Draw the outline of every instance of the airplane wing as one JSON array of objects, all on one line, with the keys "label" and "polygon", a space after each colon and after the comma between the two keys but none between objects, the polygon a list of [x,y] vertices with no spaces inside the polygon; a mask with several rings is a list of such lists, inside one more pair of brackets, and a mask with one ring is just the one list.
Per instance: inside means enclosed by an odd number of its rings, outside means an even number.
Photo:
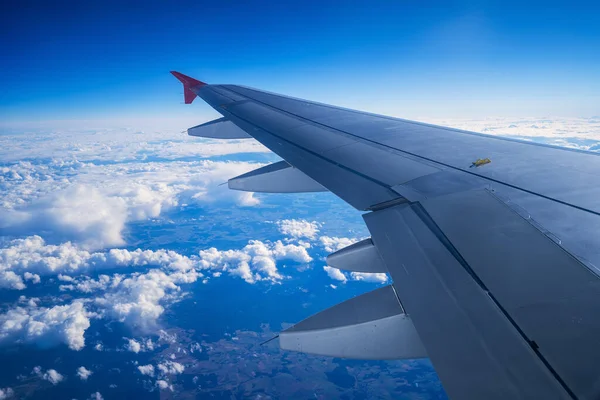
[{"label": "airplane wing", "polygon": [[224,117],[190,129],[190,135],[227,138],[253,137],[285,160],[229,180],[230,188],[259,192],[283,192],[330,191],[360,211],[372,237],[328,256],[328,265],[345,270],[389,273],[394,284],[348,300],[299,323],[280,334],[281,348],[333,356],[364,359],[430,358],[449,396],[456,399],[593,399],[600,397],[600,375],[596,367],[600,356],[600,243],[600,155],[586,152],[497,137],[346,109],[235,85],[209,85],[173,71],[184,87],[188,104],[198,95]]}]

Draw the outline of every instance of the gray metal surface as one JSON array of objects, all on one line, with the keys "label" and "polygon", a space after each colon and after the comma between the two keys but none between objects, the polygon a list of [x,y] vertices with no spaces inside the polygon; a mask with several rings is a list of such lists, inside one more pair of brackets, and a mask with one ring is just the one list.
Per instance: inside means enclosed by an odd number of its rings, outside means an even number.
[{"label": "gray metal surface", "polygon": [[315,315],[280,333],[279,337],[281,349],[299,351],[336,357],[366,359],[399,359],[428,357],[411,320],[403,311],[391,285],[383,287],[348,300]]},{"label": "gray metal surface", "polygon": [[367,238],[337,251],[327,256],[326,263],[332,267],[348,271],[372,273],[387,273],[388,271],[371,239]]},{"label": "gray metal surface", "polygon": [[221,139],[238,139],[251,138],[251,136],[230,121],[225,118],[221,118],[190,128],[187,131],[188,135],[199,137]]},{"label": "gray metal surface", "polygon": [[[600,359],[600,342],[598,338],[600,248],[600,156],[594,154],[490,136],[350,110],[232,85],[208,85],[196,88],[197,94],[235,125],[282,157],[285,161],[357,209],[375,211],[364,216],[376,248],[395,283],[398,294],[451,398],[600,398],[600,384],[595,377],[594,360]],[[471,163],[480,158],[490,158],[492,162],[475,168]],[[356,322],[362,333],[371,332],[368,321]],[[321,347],[334,346],[335,342],[319,342]],[[361,263],[343,262],[352,268]],[[380,314],[374,307],[369,313]]]},{"label": "gray metal surface", "polygon": [[322,192],[328,190],[299,170],[293,167],[283,160],[257,169],[229,180],[228,187],[234,190],[258,192],[271,193],[291,193],[314,192]]},{"label": "gray metal surface", "polygon": [[[269,93],[239,86],[227,85],[227,89],[263,105],[324,128],[331,129],[382,148],[397,150],[403,154],[415,156],[421,160],[435,162],[441,167],[454,169],[526,190],[595,212],[600,214],[600,173],[600,156],[596,154],[503,138],[372,114],[359,112]],[[490,158],[492,162],[479,168],[469,168],[472,162],[480,158]]]},{"label": "gray metal surface", "polygon": [[481,190],[454,194],[423,201],[423,206],[470,267],[523,332],[529,341],[535,342],[541,355],[579,398],[591,398],[600,391],[600,376],[595,369],[600,358],[600,345],[594,345],[600,338],[600,282],[592,272],[533,225],[487,191]]},{"label": "gray metal surface", "polygon": [[417,213],[419,206],[400,205],[363,215],[373,240],[390,272],[399,297],[407,313],[412,319],[426,349],[447,392],[451,398],[470,399],[544,399],[569,398],[567,393],[517,329],[483,288],[474,280],[472,276],[432,229],[430,223]]}]

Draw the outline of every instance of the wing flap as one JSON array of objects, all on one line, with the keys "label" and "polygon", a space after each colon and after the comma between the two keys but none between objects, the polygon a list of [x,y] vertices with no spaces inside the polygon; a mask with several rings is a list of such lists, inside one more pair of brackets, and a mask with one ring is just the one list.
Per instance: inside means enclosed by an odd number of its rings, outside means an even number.
[{"label": "wing flap", "polygon": [[404,313],[391,285],[389,285],[353,298],[321,312],[280,333],[279,338],[282,349],[343,358],[368,359],[410,359],[428,357],[410,318]]},{"label": "wing flap", "polygon": [[530,342],[535,344],[540,355],[578,397],[584,398],[600,389],[600,378],[594,368],[600,358],[600,347],[597,343],[600,336],[600,304],[597,300],[600,296],[600,284],[594,274],[529,220],[510,208],[488,190],[476,190],[468,192],[457,193],[423,201],[424,208],[482,283],[503,307]]},{"label": "wing flap", "polygon": [[478,283],[455,250],[422,210],[420,204],[402,204],[363,215],[373,240],[393,279],[395,288],[407,314],[411,317],[444,386],[450,397],[472,399],[570,398],[569,394],[536,353],[532,346],[484,288]]}]

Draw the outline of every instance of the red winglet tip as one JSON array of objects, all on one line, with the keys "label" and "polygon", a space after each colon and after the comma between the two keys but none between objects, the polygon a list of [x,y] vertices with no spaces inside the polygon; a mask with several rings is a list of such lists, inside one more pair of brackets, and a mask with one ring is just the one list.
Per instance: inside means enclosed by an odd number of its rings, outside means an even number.
[{"label": "red winglet tip", "polygon": [[191,104],[197,95],[192,89],[193,88],[201,87],[207,84],[205,83],[180,73],[176,71],[170,71],[172,75],[173,75],[180,81],[181,81],[184,87],[184,94],[185,104]]}]

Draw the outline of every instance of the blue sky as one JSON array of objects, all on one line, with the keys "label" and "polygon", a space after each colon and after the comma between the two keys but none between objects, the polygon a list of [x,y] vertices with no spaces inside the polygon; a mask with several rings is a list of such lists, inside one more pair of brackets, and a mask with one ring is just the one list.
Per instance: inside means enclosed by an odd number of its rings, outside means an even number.
[{"label": "blue sky", "polygon": [[393,1],[354,2],[238,2],[142,2],[134,3],[93,1],[52,3],[21,2],[1,5],[2,57],[0,119],[6,122],[101,119],[187,118],[209,112],[205,106],[182,107],[182,90],[168,71],[174,69],[212,83],[236,83],[325,102],[404,117],[561,116],[590,116],[600,114],[600,67],[598,7],[591,4],[535,2],[415,2]]}]

